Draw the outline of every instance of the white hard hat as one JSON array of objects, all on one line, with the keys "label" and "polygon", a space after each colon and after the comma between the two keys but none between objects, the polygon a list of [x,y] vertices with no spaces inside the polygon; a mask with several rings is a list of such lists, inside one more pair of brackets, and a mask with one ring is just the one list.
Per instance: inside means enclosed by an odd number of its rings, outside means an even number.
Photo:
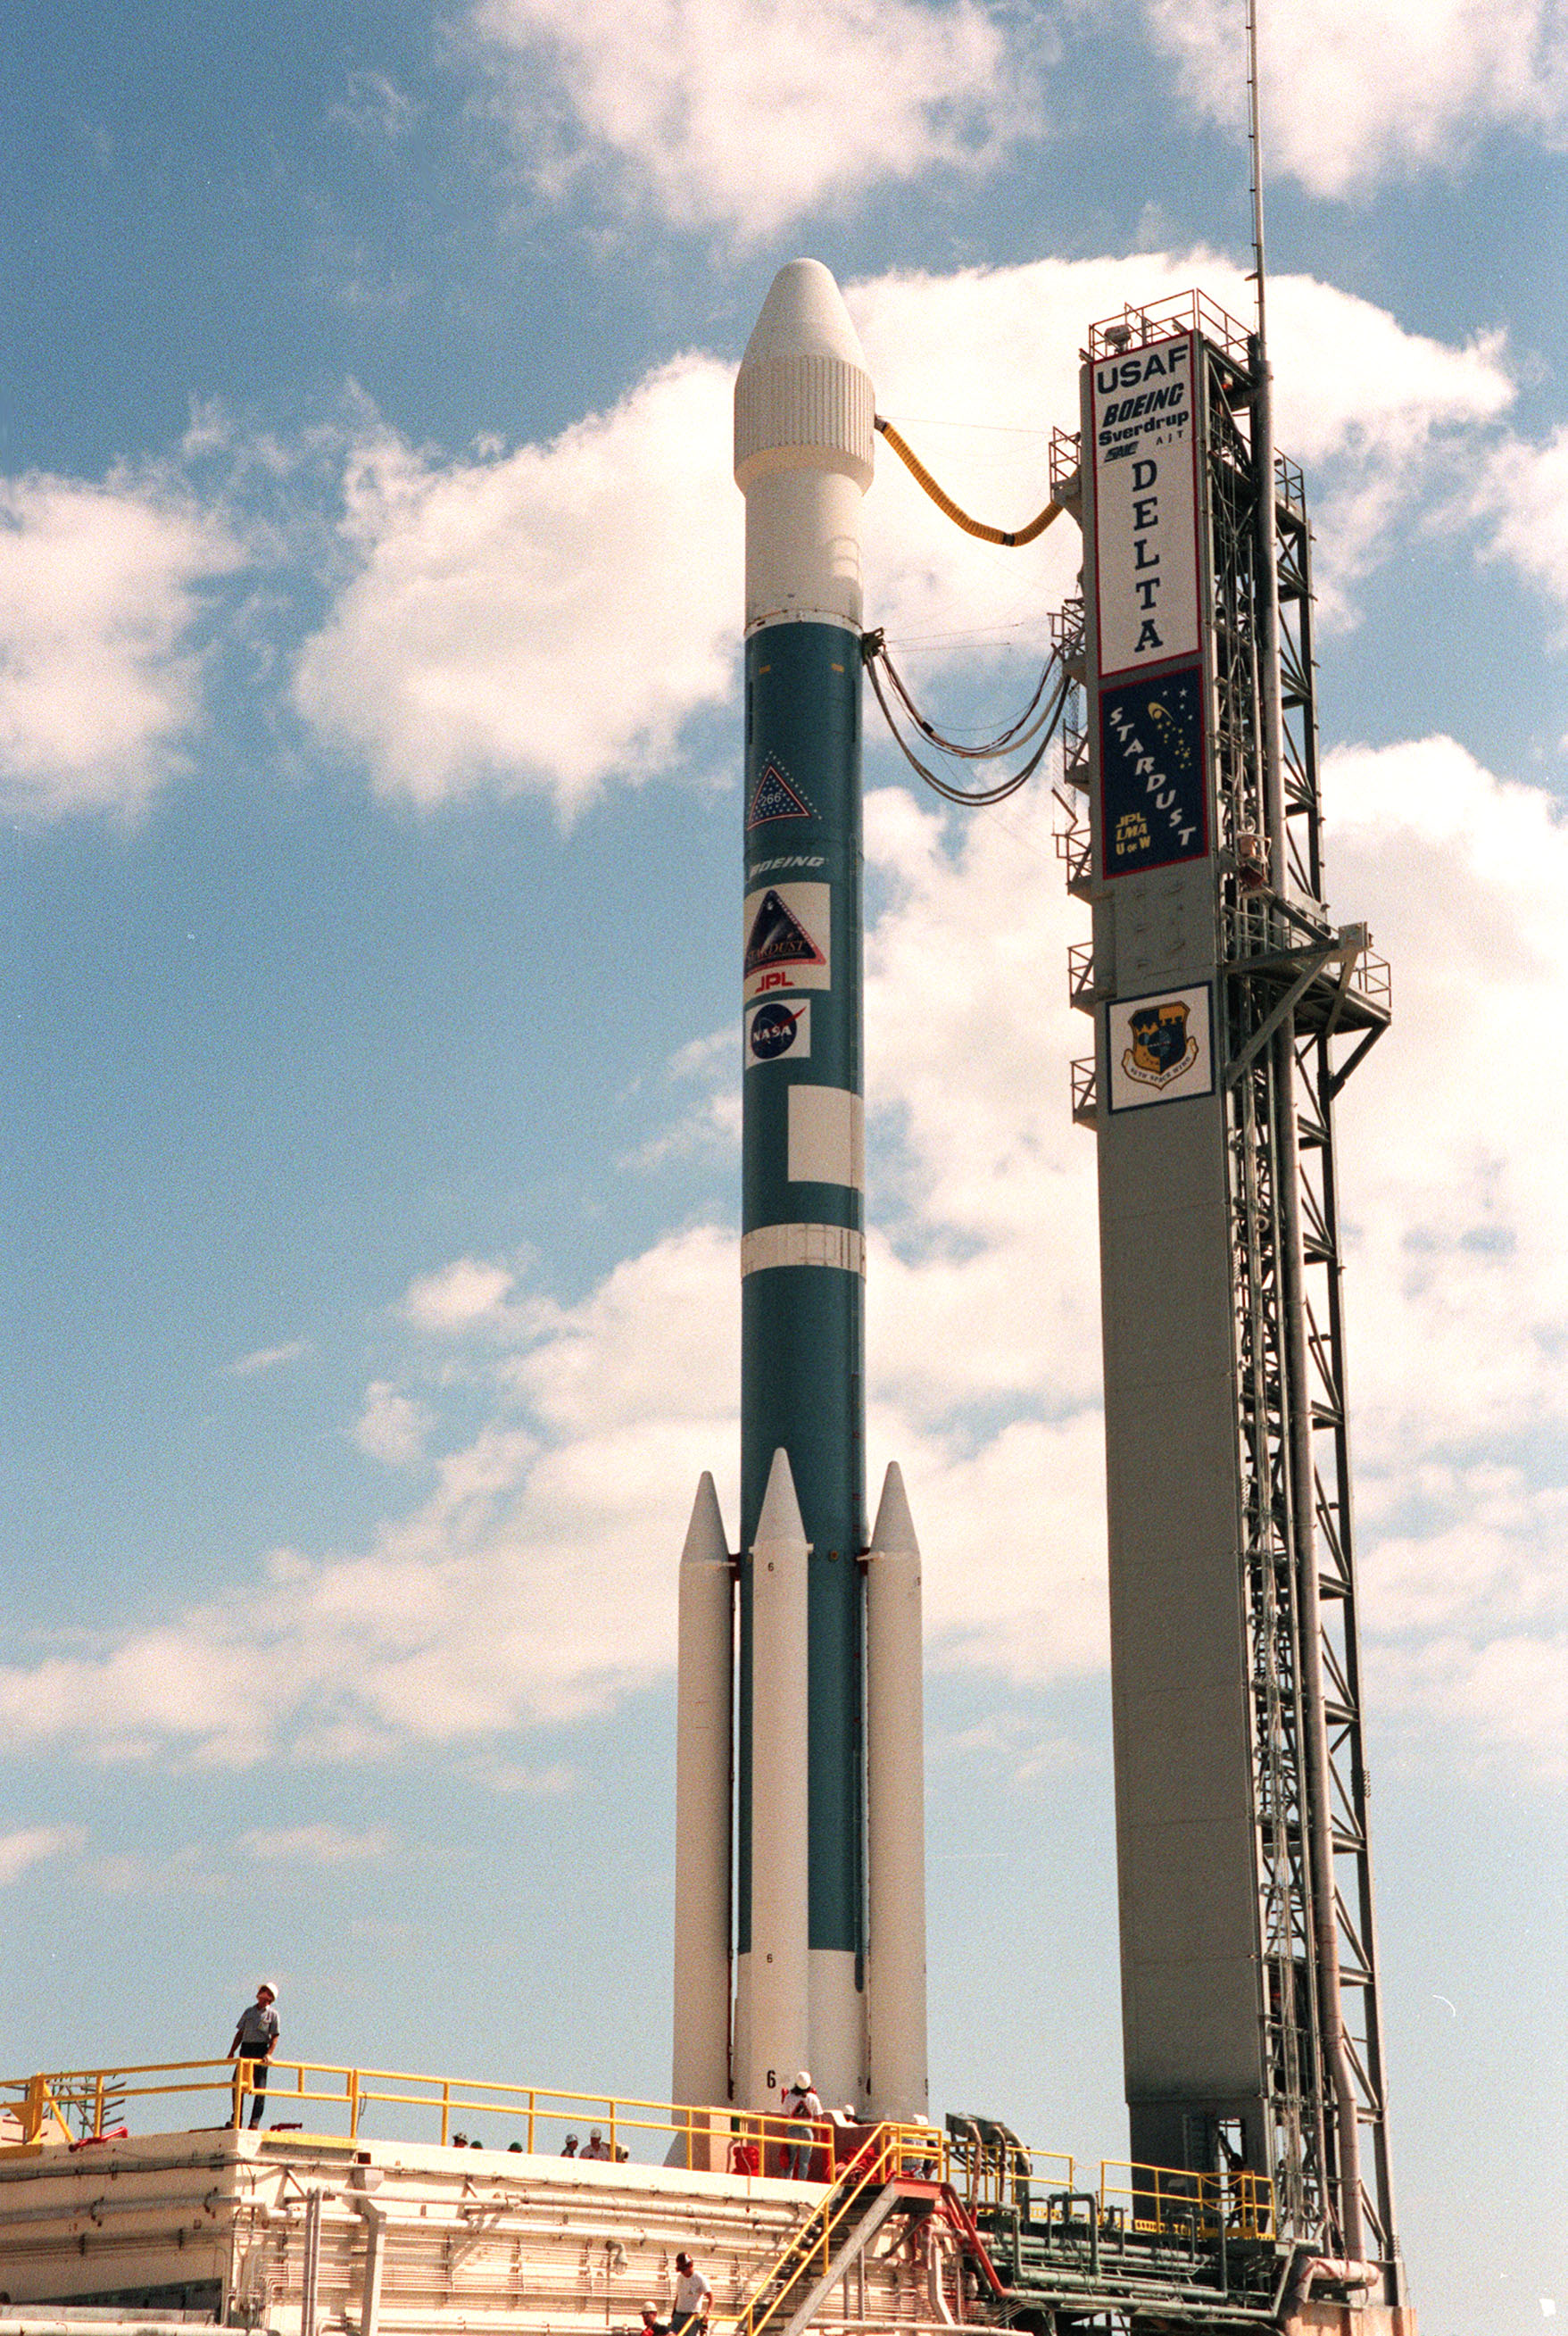
[{"label": "white hard hat", "polygon": [[258,1982],[257,1991],[258,1995],[263,1990],[270,1994],[275,2002],[278,1999],[278,1990],[272,1981],[265,1979]]},{"label": "white hard hat", "polygon": [[810,2071],[803,2069],[794,2078],[794,2088],[799,2091],[806,2091],[812,2088],[812,2078]]}]

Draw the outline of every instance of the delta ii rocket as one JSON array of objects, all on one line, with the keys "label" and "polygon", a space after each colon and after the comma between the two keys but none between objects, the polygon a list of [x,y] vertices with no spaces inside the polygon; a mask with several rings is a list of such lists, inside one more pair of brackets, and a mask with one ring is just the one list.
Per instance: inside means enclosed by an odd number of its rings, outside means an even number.
[{"label": "delta ii rocket", "polygon": [[747,346],[735,389],[735,477],[746,500],[743,960],[742,1508],[739,1560],[729,1555],[711,1475],[702,1477],[680,1565],[673,2098],[682,2105],[778,2108],[780,2089],[808,2068],[824,2102],[906,2120],[927,2112],[921,1566],[899,1469],[890,1465],[869,1546],[864,1530],[862,958],[860,505],[872,477],[874,392],[857,336],[832,274],[803,258],[777,274]]}]

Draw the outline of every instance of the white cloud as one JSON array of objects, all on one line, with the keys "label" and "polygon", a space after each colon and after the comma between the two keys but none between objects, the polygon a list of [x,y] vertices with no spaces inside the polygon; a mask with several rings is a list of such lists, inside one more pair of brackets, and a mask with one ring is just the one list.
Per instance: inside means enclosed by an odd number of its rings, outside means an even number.
[{"label": "white cloud", "polygon": [[[296,704],[324,735],[366,765],[380,793],[425,808],[476,791],[543,793],[568,819],[613,781],[635,784],[669,766],[689,718],[731,695],[739,638],[743,502],[731,480],[731,368],[691,355],[648,376],[608,414],[590,417],[546,444],[448,460],[410,448],[388,430],[362,429],[346,472],[343,541],[354,570],[297,668]],[[1237,269],[1200,252],[880,278],[850,288],[883,409],[893,417],[945,415],[951,427],[910,422],[910,433],[958,499],[1005,524],[1031,516],[1047,498],[1047,424],[1076,425],[1077,353],[1088,321],[1204,283],[1220,301],[1244,314],[1250,293]],[[1314,500],[1329,549],[1317,562],[1320,598],[1343,611],[1345,593],[1431,501],[1443,459],[1477,465],[1476,443],[1513,394],[1492,343],[1456,348],[1404,331],[1386,312],[1307,277],[1281,277],[1273,287],[1281,445],[1311,463]],[[1022,553],[976,544],[940,515],[884,447],[865,517],[868,621],[887,628],[918,689],[935,665],[974,664],[974,640],[1036,648],[1045,610],[1070,591],[1081,554],[1076,530],[1064,521]]]},{"label": "white cloud", "polygon": [[510,1266],[465,1257],[411,1284],[401,1307],[404,1316],[414,1327],[430,1335],[444,1337],[461,1336],[505,1320],[507,1299],[515,1284],[515,1273]]},{"label": "white cloud", "polygon": [[549,793],[565,817],[583,807],[611,774],[634,783],[667,764],[685,719],[728,694],[739,616],[742,504],[729,479],[729,374],[712,359],[689,355],[653,373],[609,414],[586,419],[547,445],[442,463],[382,430],[360,439],[345,477],[344,539],[357,566],[323,630],[305,645],[294,688],[298,709],[336,746],[368,762],[378,792],[424,806],[482,787]]},{"label": "white cloud", "polygon": [[284,1367],[302,1358],[311,1351],[309,1341],[296,1340],[278,1346],[255,1350],[235,1359],[224,1368],[228,1375],[235,1377],[258,1376]]},{"label": "white cloud", "polygon": [[1507,561],[1568,618],[1568,426],[1559,427],[1543,445],[1509,437],[1490,455],[1472,500],[1472,510],[1492,528],[1487,547],[1492,557]]},{"label": "white cloud", "polygon": [[331,1824],[322,1823],[292,1827],[263,1827],[251,1830],[240,1836],[236,1845],[245,1861],[289,1865],[327,1867],[385,1860],[397,1846],[387,1827],[375,1827],[358,1834]]},{"label": "white cloud", "polygon": [[[495,1359],[492,1420],[437,1465],[434,1491],[362,1552],[311,1560],[296,1552],[274,1552],[264,1620],[209,1605],[89,1650],[0,1672],[0,1740],[21,1749],[65,1737],[132,1758],[164,1747],[202,1766],[248,1766],[279,1744],[312,1758],[371,1760],[400,1743],[461,1743],[596,1712],[667,1669],[673,1650],[673,1572],[698,1475],[736,1446],[734,1405],[739,1286],[733,1241],[701,1229],[672,1238],[620,1269],[579,1309],[518,1309],[510,1319],[515,1349]],[[268,1696],[253,1693],[258,1663],[267,1667]],[[516,1775],[502,1775],[499,1789],[530,1789]],[[548,1772],[531,1789],[558,1789]],[[102,1718],[83,1734],[86,1709]]]},{"label": "white cloud", "polygon": [[[879,407],[891,418],[950,415],[945,430],[911,419],[906,433],[958,501],[991,523],[1016,527],[1047,499],[1047,424],[1076,430],[1079,352],[1089,323],[1202,287],[1240,322],[1251,316],[1252,289],[1235,265],[1201,250],[959,271],[943,277],[897,273],[851,287],[848,296],[876,382]],[[1314,577],[1322,611],[1344,617],[1348,584],[1386,554],[1401,521],[1432,501],[1443,462],[1473,470],[1477,442],[1514,394],[1494,338],[1456,347],[1406,331],[1388,311],[1308,276],[1280,275],[1271,285],[1271,351],[1276,376],[1276,435],[1282,451],[1305,464],[1320,536]],[[1060,602],[1081,559],[1077,530],[1061,521],[1024,552],[998,550],[959,536],[883,448],[865,526],[871,620],[904,638],[968,656],[971,636],[1038,638],[1041,608]]]},{"label": "white cloud", "polygon": [[71,1854],[80,1850],[87,1838],[83,1828],[78,1825],[47,1825],[17,1830],[0,1835],[0,1888],[16,1882],[34,1866],[55,1857]]},{"label": "white cloud", "polygon": [[[1463,167],[1485,132],[1505,127],[1559,143],[1568,124],[1568,23],[1559,0],[1298,0],[1265,13],[1262,59],[1267,168],[1291,175],[1314,194],[1346,198],[1364,195],[1381,183],[1432,168],[1451,174]],[[1181,62],[1183,93],[1203,112],[1241,127],[1246,94],[1242,22],[1224,0],[1144,0],[1154,37]]]},{"label": "white cloud", "polygon": [[188,745],[201,723],[204,665],[199,628],[212,589],[242,564],[245,553],[228,526],[172,477],[115,471],[99,483],[35,473],[0,482],[0,809],[24,819],[107,812],[135,818],[162,784],[188,765]]},{"label": "white cloud", "polygon": [[540,183],[558,193],[591,168],[601,181],[608,158],[626,189],[679,227],[723,227],[741,240],[764,240],[813,209],[847,208],[873,186],[910,182],[942,167],[971,175],[988,170],[1035,120],[1035,74],[1018,30],[972,0],[930,5],[900,0],[627,0],[608,39],[602,23],[566,0],[479,0],[467,19],[481,54],[495,72],[504,111]]},{"label": "white cloud", "polygon": [[1558,1163],[1568,1139],[1568,1097],[1542,1068],[1553,1060],[1553,1024],[1568,975],[1568,832],[1554,799],[1541,788],[1495,779],[1454,740],[1440,738],[1381,750],[1345,749],[1329,757],[1324,779],[1336,913],[1370,916],[1376,943],[1394,964],[1395,1027],[1347,1090],[1342,1111],[1358,1298],[1352,1313],[1356,1392],[1373,1426],[1360,1436],[1364,1459],[1402,1470],[1421,1449],[1458,1447],[1568,1423],[1568,1401],[1553,1351],[1568,1334],[1568,1248],[1560,1205]]},{"label": "white cloud", "polygon": [[415,1465],[424,1455],[424,1442],[434,1422],[427,1406],[400,1391],[392,1382],[378,1379],[368,1387],[362,1410],[354,1430],[354,1439],[361,1450],[392,1467]]},{"label": "white cloud", "polygon": [[416,121],[420,109],[385,73],[371,68],[355,68],[345,74],[343,95],[329,106],[326,119],[365,141],[380,140],[393,144],[405,136]]},{"label": "white cloud", "polygon": [[1438,1726],[1456,1720],[1498,1756],[1568,1776],[1561,1665],[1568,1628],[1568,1484],[1561,1451],[1568,1411],[1560,1363],[1568,1337],[1568,1232],[1559,1198],[1568,1105],[1550,1074],[1560,998],[1568,982],[1568,824],[1546,791],[1495,778],[1454,741],[1441,738],[1381,750],[1340,751],[1324,772],[1337,914],[1367,915],[1394,968],[1395,1026],[1345,1092],[1340,1118],[1351,1370],[1367,1614],[1403,1707]]}]

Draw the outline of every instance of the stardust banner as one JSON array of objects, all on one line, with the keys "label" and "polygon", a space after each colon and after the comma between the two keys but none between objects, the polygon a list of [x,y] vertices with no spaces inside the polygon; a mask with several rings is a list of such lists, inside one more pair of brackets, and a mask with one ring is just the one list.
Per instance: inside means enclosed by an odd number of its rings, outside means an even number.
[{"label": "stardust banner", "polygon": [[1101,689],[1099,699],[1099,745],[1104,872],[1107,878],[1203,857],[1209,847],[1202,708],[1202,671],[1195,664],[1185,670],[1111,683]]}]

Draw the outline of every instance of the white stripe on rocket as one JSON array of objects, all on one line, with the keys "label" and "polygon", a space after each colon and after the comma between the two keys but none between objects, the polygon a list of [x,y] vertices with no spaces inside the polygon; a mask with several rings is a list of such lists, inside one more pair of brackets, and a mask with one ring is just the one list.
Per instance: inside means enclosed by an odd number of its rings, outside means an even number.
[{"label": "white stripe on rocket", "polygon": [[744,1236],[741,1244],[741,1278],[753,1272],[784,1266],[820,1266],[865,1275],[865,1241],[862,1232],[853,1229],[818,1223],[794,1222],[762,1227]]}]

